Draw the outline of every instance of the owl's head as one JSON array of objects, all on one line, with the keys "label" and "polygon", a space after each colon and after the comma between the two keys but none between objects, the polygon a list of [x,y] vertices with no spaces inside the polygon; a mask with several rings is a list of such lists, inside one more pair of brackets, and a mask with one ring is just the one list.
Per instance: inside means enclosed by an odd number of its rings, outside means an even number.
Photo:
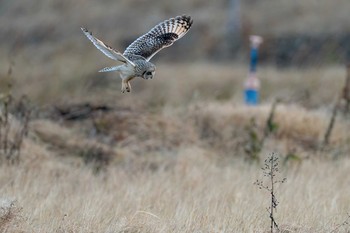
[{"label": "owl's head", "polygon": [[155,66],[151,66],[147,68],[143,73],[142,77],[145,79],[152,79],[154,77],[155,73]]}]

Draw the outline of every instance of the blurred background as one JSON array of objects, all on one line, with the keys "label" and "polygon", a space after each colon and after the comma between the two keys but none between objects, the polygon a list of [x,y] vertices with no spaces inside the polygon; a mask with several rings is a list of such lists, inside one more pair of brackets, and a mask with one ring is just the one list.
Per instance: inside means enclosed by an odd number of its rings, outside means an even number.
[{"label": "blurred background", "polygon": [[[214,65],[225,65],[221,69],[230,75],[228,85],[219,86],[222,90],[215,88],[216,95],[227,95],[230,99],[234,96],[236,85],[241,85],[248,69],[249,59],[249,35],[254,34],[260,35],[264,38],[259,57],[261,65],[278,69],[285,68],[325,67],[345,64],[345,60],[350,50],[349,46],[348,1],[344,0],[327,1],[299,0],[295,1],[281,0],[256,1],[224,0],[212,2],[197,0],[162,1],[126,0],[115,1],[109,0],[97,1],[87,0],[69,1],[39,0],[23,1],[2,0],[1,4],[0,25],[1,75],[6,76],[9,66],[12,65],[14,84],[13,88],[23,94],[27,94],[36,102],[43,104],[49,101],[57,102],[94,92],[99,87],[107,87],[112,83],[116,83],[114,97],[119,96],[119,82],[107,82],[103,77],[117,77],[118,74],[98,74],[97,70],[113,63],[93,47],[80,31],[81,26],[86,27],[99,38],[121,51],[135,39],[163,20],[182,14],[192,15],[194,22],[193,27],[183,40],[179,41],[153,58],[153,62],[158,64],[157,80],[150,82],[136,81],[136,88],[133,96],[141,94],[165,79],[193,79],[204,74],[195,72],[188,77],[178,77],[185,75],[184,71],[194,63],[200,71]],[[226,75],[215,72],[209,79],[217,83]],[[181,64],[179,68],[159,65],[162,63]],[[202,87],[185,85],[190,93]],[[208,82],[208,78],[203,78],[198,85]],[[131,95],[122,97],[128,99]]]},{"label": "blurred background", "polygon": [[[263,175],[260,168],[267,156],[274,152],[280,158],[281,176],[289,178],[278,194],[278,220],[281,232],[339,232],[347,226],[350,206],[349,196],[350,142],[350,60],[350,0],[218,0],[214,1],[194,0],[163,1],[157,0],[0,0],[0,215],[0,231],[13,232],[258,232],[266,232],[269,219],[266,206],[267,196],[259,193],[253,182]],[[97,37],[121,52],[134,40],[162,21],[183,14],[191,15],[194,22],[190,31],[172,46],[161,51],[151,60],[157,67],[155,78],[151,80],[135,79],[131,82],[133,92],[122,94],[119,73],[97,73],[101,68],[117,64],[97,50],[81,31],[80,27],[86,27]],[[246,106],[244,95],[248,77],[260,79],[260,88],[254,87],[261,97],[255,106]],[[250,73],[250,35],[260,35],[264,40],[259,49],[259,58],[256,73]]]},{"label": "blurred background", "polygon": [[[4,94],[10,91],[16,99],[25,96],[30,102],[34,118],[59,119],[63,122],[69,118],[87,118],[87,121],[77,121],[77,128],[85,135],[108,135],[107,144],[114,146],[132,139],[139,143],[142,138],[133,138],[138,129],[131,121],[121,125],[119,118],[130,120],[133,116],[144,128],[153,127],[142,122],[141,115],[145,114],[151,121],[159,116],[161,122],[177,129],[186,118],[195,121],[184,127],[194,132],[193,141],[202,141],[201,136],[217,142],[227,137],[227,142],[235,141],[235,149],[240,148],[241,143],[236,136],[222,134],[224,126],[215,125],[219,122],[218,111],[229,116],[236,113],[233,109],[245,107],[243,94],[245,81],[249,73],[250,35],[260,35],[265,39],[259,50],[259,62],[257,76],[261,82],[260,95],[260,105],[253,109],[242,110],[240,123],[230,118],[231,124],[249,124],[250,117],[259,118],[262,129],[272,104],[278,99],[283,102],[284,107],[296,106],[302,110],[295,110],[295,116],[301,116],[300,111],[321,111],[326,120],[331,116],[333,106],[342,92],[346,78],[346,66],[350,51],[350,26],[348,22],[349,0],[301,0],[291,1],[287,0],[247,1],[233,0],[207,1],[195,0],[164,1],[124,0],[117,1],[111,0],[94,1],[90,0],[40,0],[24,1],[2,0],[0,19],[0,48],[1,54],[0,71],[1,77],[0,86]],[[193,27],[187,35],[172,46],[163,50],[151,60],[157,65],[156,78],[151,80],[136,79],[132,81],[133,92],[126,94],[120,93],[121,84],[117,73],[97,73],[100,68],[116,64],[96,49],[80,30],[81,25],[88,28],[95,36],[121,52],[134,40],[162,21],[182,14],[190,15],[194,21]],[[168,147],[175,149],[182,143],[178,136],[172,136],[160,128],[159,137],[164,133],[166,142],[149,142],[161,145],[168,143]],[[305,136],[307,143],[321,141],[327,124],[325,120],[325,126],[314,135]],[[119,115],[99,121],[94,113],[109,112]],[[111,137],[109,129],[124,127],[126,132]],[[206,110],[212,105],[212,119],[200,111]],[[311,133],[307,126],[301,133]],[[117,114],[127,111],[127,117]],[[175,118],[170,123],[168,116]],[[340,136],[344,142],[349,139]],[[83,128],[79,123],[86,123]]]}]

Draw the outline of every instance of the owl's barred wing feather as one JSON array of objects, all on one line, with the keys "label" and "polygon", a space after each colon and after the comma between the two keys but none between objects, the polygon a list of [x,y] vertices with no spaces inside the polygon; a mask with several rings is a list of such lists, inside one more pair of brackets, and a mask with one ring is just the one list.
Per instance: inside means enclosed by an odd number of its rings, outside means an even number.
[{"label": "owl's barred wing feather", "polygon": [[93,34],[87,30],[88,29],[82,27],[81,29],[86,36],[95,46],[98,49],[104,54],[108,57],[114,60],[123,62],[124,63],[128,63],[134,67],[135,67],[135,64],[119,52],[115,50],[111,47],[105,44],[105,43],[98,39],[91,35]]},{"label": "owl's barred wing feather", "polygon": [[158,52],[163,48],[171,46],[174,42],[182,37],[187,33],[191,26],[193,22],[190,16],[182,15],[184,16],[178,16],[162,22],[152,28],[149,32],[135,40],[132,44],[129,45],[123,53],[126,57],[136,55],[141,56],[148,61]]}]

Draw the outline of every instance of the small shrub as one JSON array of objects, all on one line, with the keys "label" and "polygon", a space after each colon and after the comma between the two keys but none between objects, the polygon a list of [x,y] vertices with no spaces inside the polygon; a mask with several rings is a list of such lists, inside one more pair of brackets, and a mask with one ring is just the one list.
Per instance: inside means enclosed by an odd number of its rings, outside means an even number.
[{"label": "small shrub", "polygon": [[261,160],[259,156],[263,146],[259,137],[259,134],[255,118],[251,118],[250,123],[244,127],[247,134],[247,138],[244,146],[244,150],[249,160],[257,161]]},{"label": "small shrub", "polygon": [[268,119],[266,121],[265,126],[263,132],[259,132],[261,131],[257,126],[255,118],[251,118],[250,122],[245,128],[245,129],[247,133],[247,137],[244,148],[245,153],[247,154],[249,159],[252,160],[260,161],[260,153],[262,150],[264,145],[265,139],[267,139],[269,136],[277,131],[279,126],[274,120],[275,113],[277,105],[280,101],[279,99],[275,100],[271,107],[271,108]]},{"label": "small shrub", "polygon": [[79,155],[83,160],[85,164],[91,164],[95,173],[99,173],[101,171],[106,168],[106,166],[110,163],[111,157],[109,153],[105,150],[104,151],[101,147],[95,146],[88,146],[85,148],[81,148],[79,151]]},{"label": "small shrub", "polygon": [[259,187],[259,189],[265,190],[270,193],[270,206],[268,207],[269,217],[271,222],[270,225],[271,233],[273,233],[276,228],[279,232],[278,224],[276,223],[275,216],[275,210],[277,210],[277,207],[279,203],[276,197],[275,188],[276,184],[280,183],[284,183],[286,181],[286,177],[281,180],[276,179],[277,172],[278,174],[279,172],[279,161],[278,157],[276,157],[275,153],[272,153],[265,161],[264,166],[262,169],[264,177],[267,177],[268,181],[266,183],[262,180],[257,180],[257,181],[253,183]]},{"label": "small shrub", "polygon": [[[350,225],[350,215],[348,212],[347,217],[341,224],[340,224],[335,227],[330,233],[334,233],[339,232],[340,229],[344,227],[346,227]],[[349,232],[348,230],[347,232]]]},{"label": "small shrub", "polygon": [[7,231],[9,227],[9,226],[19,219],[19,215],[21,211],[21,209],[17,207],[16,206],[16,201],[14,200],[9,199],[5,198],[0,198],[0,232],[9,232]]},{"label": "small shrub", "polygon": [[6,161],[12,163],[19,162],[20,157],[23,138],[27,135],[30,116],[30,112],[27,107],[28,103],[27,99],[23,96],[17,104],[13,100],[13,96],[9,93],[0,97],[0,162]]}]

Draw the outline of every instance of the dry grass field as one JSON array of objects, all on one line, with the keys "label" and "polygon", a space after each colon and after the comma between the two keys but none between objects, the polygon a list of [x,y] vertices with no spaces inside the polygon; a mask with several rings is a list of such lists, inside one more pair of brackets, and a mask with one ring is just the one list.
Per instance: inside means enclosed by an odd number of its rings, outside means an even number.
[{"label": "dry grass field", "polygon": [[[121,95],[118,84],[108,85],[113,79],[89,89],[92,93],[85,98],[86,89],[76,86],[77,92],[69,96],[71,102],[56,104],[61,108],[75,103],[108,104],[113,108],[109,112],[97,111],[85,119],[70,121],[48,107],[39,108],[37,115],[30,121],[28,137],[24,140],[19,164],[11,165],[3,163],[0,176],[2,209],[0,223],[1,231],[8,232],[269,232],[269,218],[266,209],[269,204],[269,195],[253,184],[258,179],[264,179],[261,170],[265,157],[274,152],[279,155],[281,173],[277,176],[287,178],[287,182],[278,186],[276,193],[279,203],[275,219],[283,232],[349,232],[348,225],[342,225],[347,218],[350,209],[348,172],[350,167],[349,153],[350,149],[349,120],[340,113],[332,132],[329,144],[325,149],[319,149],[329,122],[334,99],[344,82],[345,71],[340,67],[329,67],[324,69],[288,70],[279,71],[268,67],[261,69],[261,75],[266,88],[262,105],[254,108],[241,105],[241,86],[245,73],[245,66],[215,65],[206,64],[178,65],[161,64],[156,79],[148,82],[136,79],[132,95]],[[249,157],[244,150],[252,141],[247,130],[252,128],[261,137],[274,98],[282,98],[282,102],[276,108],[274,120],[279,129],[267,138],[259,155],[260,162]],[[39,101],[41,93],[34,93],[34,89],[18,85],[18,93],[25,89],[30,96]],[[175,79],[170,75],[175,70],[181,70],[182,76]],[[47,104],[59,97],[52,96],[47,99]],[[65,93],[64,87],[56,87],[59,93]],[[255,126],[250,126],[251,118],[255,118]],[[13,118],[13,123],[17,128],[19,123]],[[222,81],[217,83],[216,73]],[[288,158],[291,153],[297,157]],[[219,89],[227,91],[220,94]],[[310,91],[310,95],[302,93]]]},{"label": "dry grass field", "polygon": [[[231,43],[227,39],[228,1],[148,1],[36,0],[30,1],[6,0],[0,2],[0,168],[0,232],[22,233],[33,232],[79,233],[92,232],[114,233],[173,232],[183,233],[270,232],[269,208],[271,195],[254,184],[257,180],[266,180],[262,172],[265,158],[276,152],[279,158],[279,179],[287,178],[286,183],[276,185],[275,194],[279,203],[274,217],[282,233],[335,233],[350,232],[350,133],[349,114],[345,114],[344,102],[339,102],[339,110],[327,144],[323,141],[332,116],[332,111],[345,83],[346,67],[338,60],[328,63],[317,62],[326,60],[315,56],[313,66],[287,66],[278,69],[274,63],[262,63],[258,70],[258,76],[262,81],[260,106],[252,107],[243,105],[243,85],[248,73],[248,46],[242,42],[239,54],[226,54]],[[348,0],[247,1],[242,1],[242,40],[251,33],[258,33],[269,39],[299,35],[325,35],[329,37],[349,33],[348,14]],[[189,34],[172,47],[159,53],[153,60],[158,67],[153,80],[132,80],[132,93],[120,94],[121,83],[117,73],[96,73],[99,69],[114,64],[95,49],[80,31],[80,26],[85,26],[114,47],[121,50],[136,37],[161,20],[184,13],[194,17],[194,25]],[[12,141],[22,141],[18,159],[10,157],[19,150],[10,151],[3,145],[11,145]],[[32,112],[25,136],[26,123],[21,115],[27,108]],[[9,96],[13,97],[7,112],[6,104]],[[266,39],[264,50],[272,47]],[[277,100],[272,119],[268,121]],[[22,96],[26,96],[26,102],[20,102]]]},{"label": "dry grass field", "polygon": [[[39,159],[35,158],[19,166],[1,168],[2,217],[1,222],[1,232],[268,232],[269,226],[267,209],[269,196],[252,184],[261,174],[259,166],[245,163],[240,159],[230,160],[224,164],[219,162],[213,154],[196,147],[182,148],[175,154],[160,153],[138,158],[124,158],[102,173],[95,175],[85,166],[69,159],[53,158],[51,153],[44,149],[32,147],[32,151],[43,156]],[[276,219],[282,232],[331,232],[346,220],[349,209],[349,185],[348,172],[350,168],[350,160],[346,159],[331,162],[312,159],[294,167],[283,167],[281,176],[287,176],[287,183],[281,185],[277,190],[279,204]],[[349,228],[346,224],[334,232],[348,232]]]}]

